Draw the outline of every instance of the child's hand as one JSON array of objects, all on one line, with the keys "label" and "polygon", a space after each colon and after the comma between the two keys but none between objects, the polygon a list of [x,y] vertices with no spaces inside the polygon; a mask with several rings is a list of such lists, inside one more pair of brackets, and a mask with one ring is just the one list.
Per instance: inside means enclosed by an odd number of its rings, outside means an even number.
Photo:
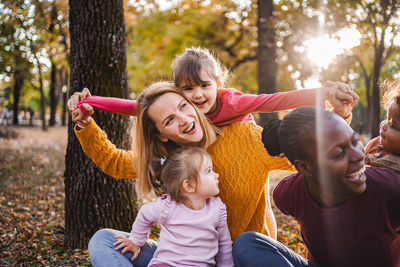
[{"label": "child's hand", "polygon": [[76,123],[80,128],[84,128],[90,121],[90,117],[93,113],[93,107],[87,104],[82,105],[88,112],[84,114],[80,109],[78,106],[78,102],[85,99],[86,97],[91,95],[89,89],[85,88],[80,92],[75,92],[70,98],[67,103],[68,107],[68,109],[72,117],[72,121]]},{"label": "child's hand", "polygon": [[357,94],[355,93],[350,85],[340,82],[336,82],[326,81],[327,95],[327,101],[328,99],[327,108],[331,111],[337,113],[340,117],[346,118],[350,116],[353,106],[357,103],[359,98]]},{"label": "child's hand", "polygon": [[90,105],[85,103],[85,104],[82,105],[83,107],[87,112],[85,113],[82,112],[80,108],[76,108],[75,110],[71,112],[72,120],[74,122],[81,128],[85,128],[90,121],[90,116],[93,115],[94,111],[93,107]]},{"label": "child's hand", "polygon": [[120,250],[118,249],[125,248],[120,252],[123,254],[124,254],[129,251],[133,253],[133,255],[131,259],[131,261],[135,260],[138,256],[140,252],[141,247],[134,244],[127,238],[123,236],[116,236],[117,240],[118,239],[113,245],[118,247],[115,247],[115,250]]},{"label": "child's hand", "polygon": [[90,92],[88,88],[85,88],[81,91],[83,92],[75,92],[69,99],[67,103],[69,112],[71,113],[73,111],[77,108],[78,108],[78,102],[84,100],[87,96],[91,96]]}]

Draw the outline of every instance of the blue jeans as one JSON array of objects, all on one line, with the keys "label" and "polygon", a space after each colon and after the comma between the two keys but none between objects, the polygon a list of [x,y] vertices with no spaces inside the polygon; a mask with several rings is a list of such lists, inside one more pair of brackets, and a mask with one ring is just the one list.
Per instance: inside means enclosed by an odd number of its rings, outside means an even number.
[{"label": "blue jeans", "polygon": [[309,261],[288,248],[281,243],[265,235],[254,232],[245,232],[238,236],[233,245],[233,251],[232,249],[234,263],[236,267],[257,266],[285,267],[309,266],[316,267],[317,265]]},{"label": "blue jeans", "polygon": [[132,262],[130,260],[133,255],[131,252],[127,252],[124,254],[121,253],[122,249],[118,250],[115,250],[115,246],[113,244],[118,240],[114,237],[118,235],[129,237],[129,233],[116,230],[112,229],[102,229],[97,231],[90,240],[88,248],[91,262],[95,267],[126,266],[132,267],[133,266],[142,267],[146,267],[152,258],[154,253],[157,248],[158,244],[156,241],[149,240],[143,245],[137,258]]}]

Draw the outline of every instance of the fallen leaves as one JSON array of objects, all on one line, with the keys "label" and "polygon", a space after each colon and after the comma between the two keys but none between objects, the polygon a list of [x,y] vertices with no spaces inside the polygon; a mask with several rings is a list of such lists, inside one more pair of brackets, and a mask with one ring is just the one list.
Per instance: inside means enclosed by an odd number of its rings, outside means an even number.
[{"label": "fallen leaves", "polygon": [[0,139],[0,266],[91,266],[87,250],[72,250],[64,248],[64,187],[62,174],[64,170],[64,159],[66,140],[66,128],[59,127],[45,132],[32,128],[14,128],[16,139]]}]

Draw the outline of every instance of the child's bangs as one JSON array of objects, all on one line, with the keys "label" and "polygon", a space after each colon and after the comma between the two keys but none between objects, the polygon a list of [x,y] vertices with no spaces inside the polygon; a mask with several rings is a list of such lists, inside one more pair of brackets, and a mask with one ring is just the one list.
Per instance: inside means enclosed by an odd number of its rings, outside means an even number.
[{"label": "child's bangs", "polygon": [[175,81],[178,86],[178,87],[182,87],[182,85],[188,86],[192,86],[202,84],[203,82],[200,77],[201,69],[201,65],[197,63],[191,62],[191,64],[184,64],[187,66],[182,66],[181,70],[179,72],[175,77]]}]

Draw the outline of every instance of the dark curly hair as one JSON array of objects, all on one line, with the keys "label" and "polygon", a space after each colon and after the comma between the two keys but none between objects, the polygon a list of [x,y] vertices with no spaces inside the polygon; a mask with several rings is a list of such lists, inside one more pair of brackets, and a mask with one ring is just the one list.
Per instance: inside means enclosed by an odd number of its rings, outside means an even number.
[{"label": "dark curly hair", "polygon": [[308,156],[305,149],[312,143],[315,138],[317,125],[318,121],[324,121],[332,119],[338,115],[325,110],[313,107],[302,107],[296,109],[286,116],[285,116],[283,120],[270,120],[263,128],[262,137],[262,141],[269,155],[274,156],[286,156],[289,161],[294,164],[295,160],[307,160]]}]

